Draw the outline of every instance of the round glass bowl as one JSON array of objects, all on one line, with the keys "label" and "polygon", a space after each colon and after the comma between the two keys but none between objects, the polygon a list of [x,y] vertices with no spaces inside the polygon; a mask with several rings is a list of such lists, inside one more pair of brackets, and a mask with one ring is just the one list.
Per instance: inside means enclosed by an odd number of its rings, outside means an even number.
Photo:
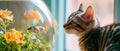
[{"label": "round glass bowl", "polygon": [[[0,1],[0,27],[1,25],[0,30],[0,34],[2,35],[3,33],[6,38],[2,38],[5,39],[4,43],[8,46],[5,46],[6,48],[3,50],[8,49],[7,47],[11,46],[9,45],[12,41],[14,42],[16,42],[12,45],[14,46],[15,44],[15,43],[19,42],[18,44],[22,44],[22,47],[21,45],[19,49],[19,45],[17,49],[18,50],[36,50],[43,51],[45,50],[50,51],[55,41],[55,34],[57,26],[57,24],[55,20],[50,13],[48,9],[42,0],[31,0],[23,1],[25,0],[19,1],[20,0],[16,1],[16,0],[11,1],[3,0],[5,1]],[[20,34],[22,35],[15,35],[16,36],[13,38],[16,38],[11,40],[10,37],[14,35],[11,35],[12,34]],[[13,47],[9,48],[13,50],[16,48]],[[18,39],[16,39],[17,36],[19,37],[19,36],[21,37]],[[0,49],[4,48],[1,46],[0,45]],[[6,35],[7,33],[8,35]],[[9,34],[10,36],[8,36]],[[22,43],[23,42],[25,43]]]}]

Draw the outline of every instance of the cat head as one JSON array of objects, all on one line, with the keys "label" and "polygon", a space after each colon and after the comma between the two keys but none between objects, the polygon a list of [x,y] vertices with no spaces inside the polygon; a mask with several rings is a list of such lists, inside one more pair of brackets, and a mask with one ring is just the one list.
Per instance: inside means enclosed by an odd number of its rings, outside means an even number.
[{"label": "cat head", "polygon": [[83,10],[83,6],[84,5],[80,4],[79,9],[75,12],[72,13],[69,17],[67,21],[68,22],[63,25],[65,26],[63,26],[66,32],[72,34],[70,33],[75,34],[80,34],[89,30],[93,28],[94,26],[94,22],[95,22],[93,18],[94,16],[94,11],[92,7],[93,6],[88,6],[86,10],[84,12]]}]

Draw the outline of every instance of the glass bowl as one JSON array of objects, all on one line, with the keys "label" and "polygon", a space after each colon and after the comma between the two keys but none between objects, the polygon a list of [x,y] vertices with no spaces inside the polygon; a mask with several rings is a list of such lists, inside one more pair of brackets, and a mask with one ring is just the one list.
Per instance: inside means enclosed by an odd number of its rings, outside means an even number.
[{"label": "glass bowl", "polygon": [[[26,0],[28,1],[22,0],[23,1],[17,0],[19,1],[13,0],[12,1],[6,0],[2,0],[4,1],[0,1],[0,36],[2,36],[3,42],[2,39],[0,43],[4,42],[2,43],[4,44],[0,46],[0,49],[6,50],[7,51],[8,48],[8,51],[11,50],[21,50],[19,51],[25,50],[29,51],[30,50],[47,51],[45,50],[50,51],[53,46],[55,42],[55,34],[57,26],[57,24],[55,20],[50,13],[48,8],[46,7],[45,3],[41,0]],[[16,37],[18,36],[19,38],[17,39]],[[13,35],[14,34],[16,35]],[[21,35],[18,35],[19,34]],[[10,39],[11,38],[13,39]],[[10,47],[12,48],[9,48]]]}]

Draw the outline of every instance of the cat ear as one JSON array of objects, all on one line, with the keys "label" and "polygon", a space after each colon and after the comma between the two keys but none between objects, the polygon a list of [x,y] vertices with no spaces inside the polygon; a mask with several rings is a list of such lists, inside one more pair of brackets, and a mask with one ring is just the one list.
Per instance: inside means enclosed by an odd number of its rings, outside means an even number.
[{"label": "cat ear", "polygon": [[81,3],[79,7],[78,11],[84,11],[82,10],[83,8],[83,4]]},{"label": "cat ear", "polygon": [[94,11],[92,7],[93,6],[88,6],[88,9],[87,7],[85,14],[84,12],[83,19],[86,21],[84,22],[88,22],[92,20],[94,15]]}]

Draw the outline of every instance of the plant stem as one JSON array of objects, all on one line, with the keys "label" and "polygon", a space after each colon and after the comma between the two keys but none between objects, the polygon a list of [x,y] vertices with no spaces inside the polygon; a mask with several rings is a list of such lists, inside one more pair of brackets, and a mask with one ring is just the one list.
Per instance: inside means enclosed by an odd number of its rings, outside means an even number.
[{"label": "plant stem", "polygon": [[21,47],[19,45],[18,47],[18,51],[21,51]]}]

